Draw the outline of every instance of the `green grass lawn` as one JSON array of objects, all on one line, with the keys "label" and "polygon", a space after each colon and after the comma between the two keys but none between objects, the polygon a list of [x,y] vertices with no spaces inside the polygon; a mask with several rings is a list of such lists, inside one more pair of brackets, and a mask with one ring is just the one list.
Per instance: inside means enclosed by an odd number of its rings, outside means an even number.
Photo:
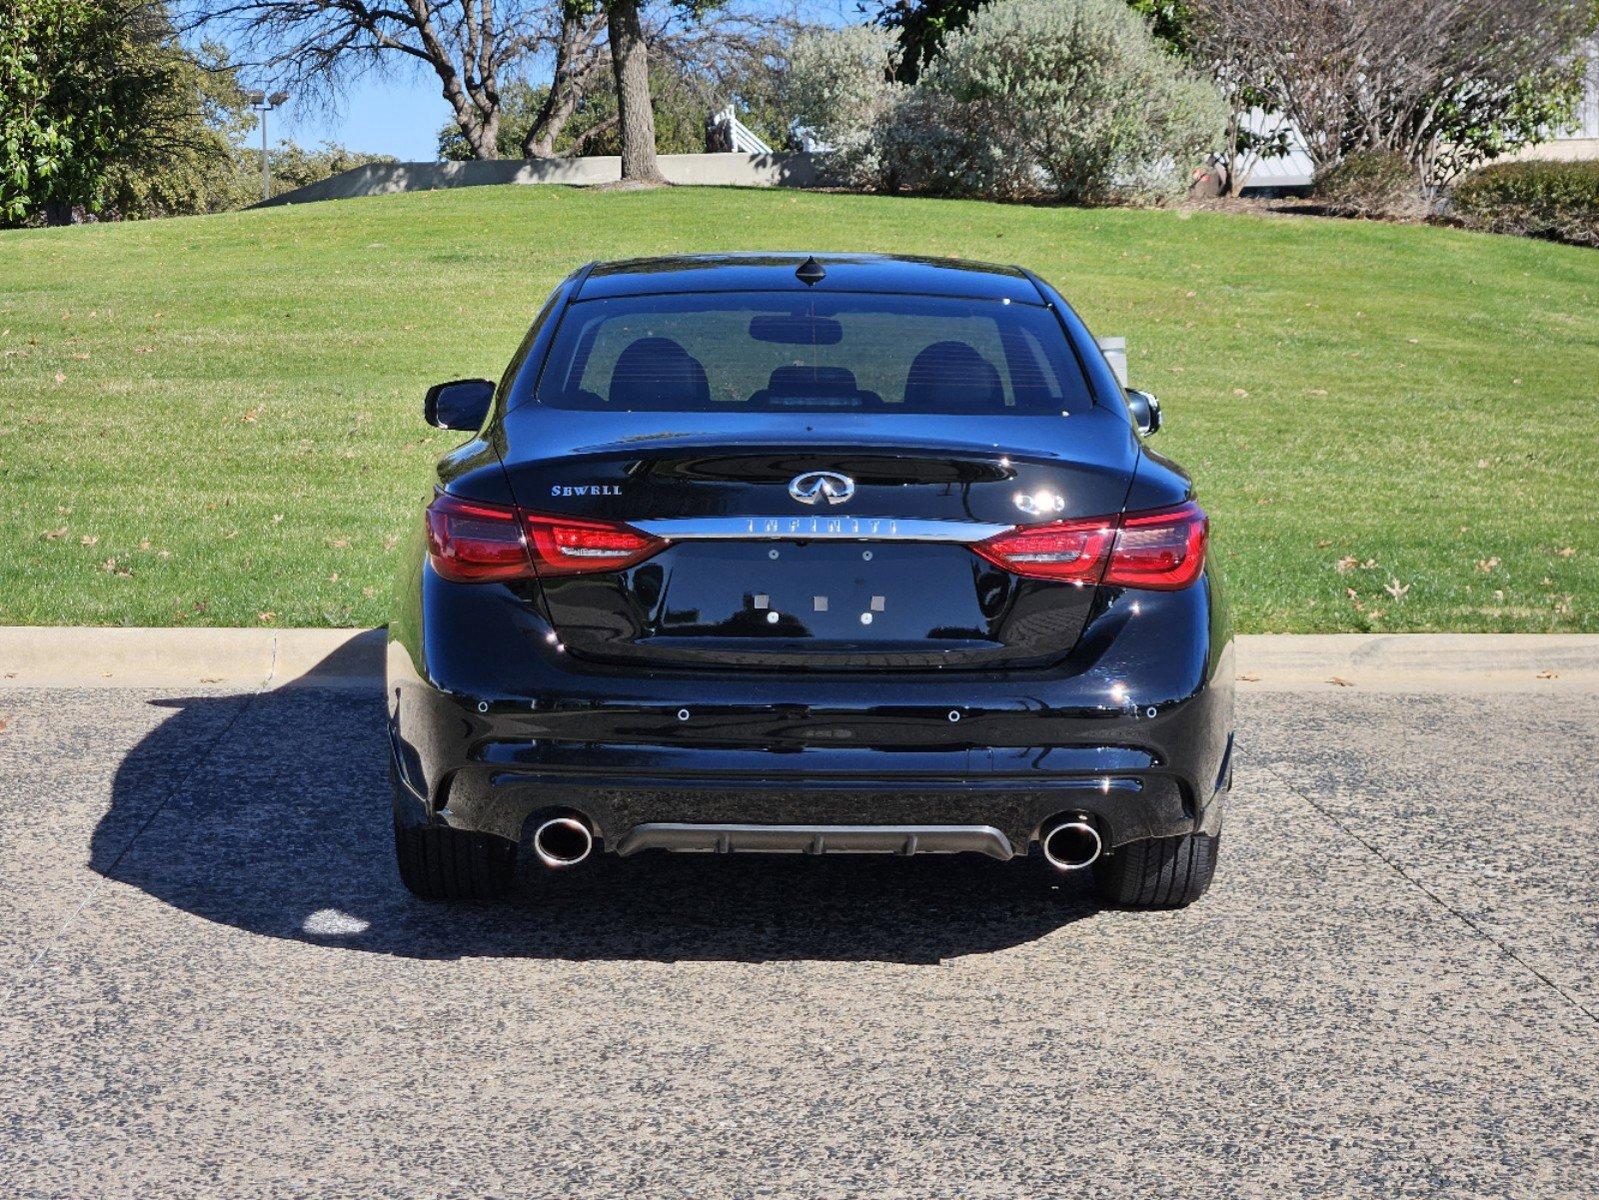
[{"label": "green grass lawn", "polygon": [[0,234],[0,623],[365,625],[383,622],[397,536],[416,520],[433,459],[456,439],[422,425],[419,401],[427,383],[464,375],[497,377],[549,287],[584,260],[677,251],[762,248],[899,251],[1023,263],[1056,282],[1097,332],[1128,337],[1134,383],[1161,395],[1169,423],[1155,444],[1195,472],[1242,631],[1599,631],[1599,521],[1595,515],[1599,399],[1599,252],[1525,240],[1318,219],[1045,208],[772,191],[681,189],[636,193],[503,187],[385,197],[203,218]]}]

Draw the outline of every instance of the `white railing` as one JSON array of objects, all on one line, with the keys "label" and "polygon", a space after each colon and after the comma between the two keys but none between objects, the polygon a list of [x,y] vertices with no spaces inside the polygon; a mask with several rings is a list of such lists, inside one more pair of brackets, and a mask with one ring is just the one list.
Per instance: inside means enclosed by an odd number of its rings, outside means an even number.
[{"label": "white railing", "polygon": [[738,119],[734,106],[731,103],[712,117],[715,123],[726,128],[731,150],[736,153],[768,155],[773,153],[772,148]]}]

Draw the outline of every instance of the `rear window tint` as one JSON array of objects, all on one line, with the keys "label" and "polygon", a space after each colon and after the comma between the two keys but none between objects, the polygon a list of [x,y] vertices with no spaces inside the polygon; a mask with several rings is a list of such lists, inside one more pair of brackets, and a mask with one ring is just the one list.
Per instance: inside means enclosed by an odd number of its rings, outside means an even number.
[{"label": "rear window tint", "polygon": [[998,301],[909,296],[724,293],[626,297],[576,302],[567,309],[537,385],[536,398],[550,407],[628,411],[871,411],[929,413],[1050,413],[1083,411],[1092,405],[1087,385],[1056,316],[1043,307]]}]

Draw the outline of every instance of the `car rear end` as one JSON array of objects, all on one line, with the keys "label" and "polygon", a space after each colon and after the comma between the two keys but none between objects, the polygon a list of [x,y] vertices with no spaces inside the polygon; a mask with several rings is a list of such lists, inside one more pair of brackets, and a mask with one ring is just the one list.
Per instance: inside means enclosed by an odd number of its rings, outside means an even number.
[{"label": "car rear end", "polygon": [[590,270],[562,286],[507,375],[482,435],[445,460],[400,591],[391,633],[390,703],[401,844],[457,833],[502,861],[521,839],[549,866],[578,861],[592,851],[976,852],[1007,860],[1036,846],[1065,869],[1153,840],[1214,835],[1230,765],[1229,633],[1206,555],[1208,526],[1183,474],[1142,447],[1115,382],[1081,324],[1054,292],[1024,272],[864,259],[825,260],[810,281],[781,258]]}]

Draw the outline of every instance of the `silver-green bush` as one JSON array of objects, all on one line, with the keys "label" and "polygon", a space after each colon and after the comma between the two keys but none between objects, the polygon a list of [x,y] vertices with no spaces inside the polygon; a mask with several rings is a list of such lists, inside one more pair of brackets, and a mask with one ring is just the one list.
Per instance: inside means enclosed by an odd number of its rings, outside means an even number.
[{"label": "silver-green bush", "polygon": [[787,75],[788,110],[832,149],[828,172],[839,182],[864,189],[903,190],[1015,200],[1051,198],[1073,202],[1150,201],[1182,195],[1192,169],[1220,139],[1227,112],[1214,87],[1167,52],[1123,0],[997,0],[977,11],[910,88],[889,81],[894,48],[883,30],[859,27],[802,36],[792,47]]},{"label": "silver-green bush", "polygon": [[858,187],[874,187],[882,173],[876,135],[907,89],[891,80],[899,49],[890,32],[871,25],[803,33],[790,45],[782,90],[783,105],[795,125],[829,147],[827,172],[839,182]]},{"label": "silver-green bush", "polygon": [[1162,48],[1144,21],[1121,0],[1001,0],[978,10],[965,28],[952,36],[916,85],[917,103],[895,105],[890,116],[897,127],[880,133],[887,165],[898,170],[900,185],[923,190],[1006,199],[1053,198],[1074,202],[1149,201],[1182,195],[1192,169],[1219,140],[1227,113],[1214,87]]}]

